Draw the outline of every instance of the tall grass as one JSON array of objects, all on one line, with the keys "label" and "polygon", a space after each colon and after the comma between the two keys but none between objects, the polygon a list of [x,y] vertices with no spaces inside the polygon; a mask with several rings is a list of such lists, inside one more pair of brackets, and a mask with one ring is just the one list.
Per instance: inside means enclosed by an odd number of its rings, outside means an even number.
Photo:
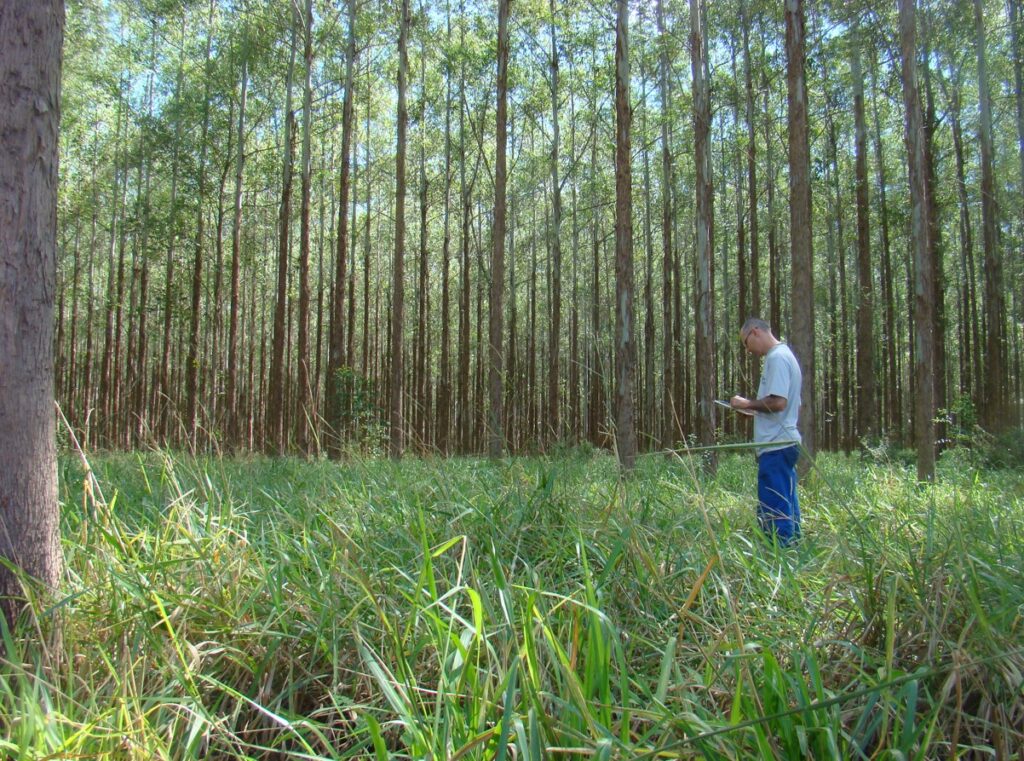
[{"label": "tall grass", "polygon": [[98,487],[86,487],[80,462],[60,462],[67,578],[58,604],[35,611],[42,622],[62,625],[62,638],[22,630],[6,634],[9,656],[0,666],[0,752],[15,760],[66,757],[146,758],[531,759],[564,758],[986,758],[1022,751],[1024,720],[1024,474],[981,470],[946,455],[938,485],[922,489],[904,468],[826,455],[801,490],[806,539],[795,549],[777,549],[759,536],[753,511],[754,469],[748,458],[726,456],[714,480],[698,473],[688,461],[646,457],[632,479],[620,481],[613,459],[599,454],[494,463],[469,459],[309,463],[296,460],[205,459],[166,453],[100,456],[93,461]]}]

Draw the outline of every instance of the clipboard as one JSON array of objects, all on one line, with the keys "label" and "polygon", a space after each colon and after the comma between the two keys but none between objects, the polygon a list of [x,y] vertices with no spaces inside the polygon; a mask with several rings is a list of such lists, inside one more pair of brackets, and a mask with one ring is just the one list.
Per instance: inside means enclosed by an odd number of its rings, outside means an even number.
[{"label": "clipboard", "polygon": [[759,414],[757,411],[751,410],[734,408],[729,402],[717,399],[713,401],[715,404],[726,408],[732,411],[746,416],[753,417]]}]

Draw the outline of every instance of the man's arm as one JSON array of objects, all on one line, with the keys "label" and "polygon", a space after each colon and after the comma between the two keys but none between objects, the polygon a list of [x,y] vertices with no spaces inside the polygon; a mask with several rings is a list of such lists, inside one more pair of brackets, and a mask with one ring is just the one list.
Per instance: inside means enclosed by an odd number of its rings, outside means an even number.
[{"label": "man's arm", "polygon": [[730,400],[730,405],[737,409],[772,413],[781,412],[785,409],[787,402],[786,398],[778,395],[769,395],[760,399],[749,400],[741,396],[733,396]]}]

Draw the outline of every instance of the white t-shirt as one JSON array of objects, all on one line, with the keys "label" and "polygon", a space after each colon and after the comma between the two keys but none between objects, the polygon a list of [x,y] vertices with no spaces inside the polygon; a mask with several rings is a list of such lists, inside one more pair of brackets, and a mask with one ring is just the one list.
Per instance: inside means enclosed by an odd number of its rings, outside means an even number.
[{"label": "white t-shirt", "polygon": [[787,442],[777,446],[766,446],[757,450],[761,452],[784,448],[802,440],[797,425],[801,399],[802,375],[798,362],[788,345],[781,342],[768,351],[765,357],[757,398],[762,399],[768,396],[777,396],[786,399],[786,407],[778,413],[760,412],[754,418],[754,443]]}]

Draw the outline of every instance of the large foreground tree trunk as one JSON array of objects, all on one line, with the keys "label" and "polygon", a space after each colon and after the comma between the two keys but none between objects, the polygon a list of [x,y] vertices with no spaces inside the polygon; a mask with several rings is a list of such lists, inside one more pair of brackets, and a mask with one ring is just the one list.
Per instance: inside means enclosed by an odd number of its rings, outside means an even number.
[{"label": "large foreground tree trunk", "polygon": [[24,605],[23,585],[8,563],[51,588],[57,585],[63,568],[59,538],[54,414],[53,313],[56,278],[56,223],[61,55],[65,4],[60,0],[0,4],[0,176],[0,355],[3,365],[0,374],[0,559],[0,608],[10,626]]}]

